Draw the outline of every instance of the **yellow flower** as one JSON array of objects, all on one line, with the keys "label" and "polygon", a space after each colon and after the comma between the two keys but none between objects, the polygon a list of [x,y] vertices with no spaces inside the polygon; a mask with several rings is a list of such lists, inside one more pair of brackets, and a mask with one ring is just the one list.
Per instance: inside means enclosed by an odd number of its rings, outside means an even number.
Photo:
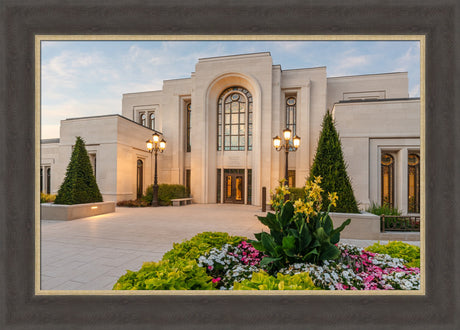
[{"label": "yellow flower", "polygon": [[328,198],[330,202],[331,205],[335,207],[336,206],[336,202],[338,199],[338,197],[337,192],[332,192],[334,193],[328,193]]}]

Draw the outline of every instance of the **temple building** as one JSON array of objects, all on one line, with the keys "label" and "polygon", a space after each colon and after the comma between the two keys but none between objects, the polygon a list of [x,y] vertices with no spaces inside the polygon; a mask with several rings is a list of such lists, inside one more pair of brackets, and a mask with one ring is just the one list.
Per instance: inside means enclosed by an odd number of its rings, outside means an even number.
[{"label": "temple building", "polygon": [[314,158],[323,118],[327,110],[332,111],[341,140],[348,171],[356,197],[363,209],[373,202],[380,204],[387,203],[406,213],[420,213],[420,120],[421,108],[419,98],[409,98],[407,72],[335,77],[327,77],[327,67],[305,68],[286,70],[274,63],[269,52],[199,59],[189,78],[164,81],[162,90],[124,94],[122,100],[122,113],[118,114],[66,119],[61,121],[59,139],[41,140],[41,191],[55,194],[63,180],[76,136],[81,136],[85,141],[99,188],[105,201],[117,201],[135,199],[144,193],[148,185],[153,183],[153,157],[146,147],[146,142],[154,132],[160,132],[167,142],[166,152],[158,155],[158,183],[182,184],[190,187],[193,203],[235,203],[261,205],[262,186],[272,190],[285,175],[285,154],[274,149],[272,139],[288,127],[301,141],[299,148],[288,155],[288,173],[290,185],[300,187],[304,185]]}]

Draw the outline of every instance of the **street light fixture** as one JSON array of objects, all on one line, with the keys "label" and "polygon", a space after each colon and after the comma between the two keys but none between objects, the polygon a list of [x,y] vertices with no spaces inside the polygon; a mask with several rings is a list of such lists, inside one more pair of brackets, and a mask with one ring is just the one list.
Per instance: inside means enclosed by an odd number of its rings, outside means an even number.
[{"label": "street light fixture", "polygon": [[159,206],[158,199],[158,186],[157,163],[157,156],[159,152],[162,154],[166,147],[166,141],[162,138],[160,142],[160,138],[159,134],[155,133],[152,136],[152,140],[150,140],[146,141],[146,145],[149,152],[150,153],[154,152],[155,158],[154,178],[153,191],[153,195],[151,207],[155,207]]},{"label": "street light fixture", "polygon": [[288,128],[286,128],[283,132],[284,144],[280,143],[282,142],[280,137],[276,135],[273,139],[273,145],[277,151],[281,151],[284,147],[285,151],[285,185],[289,187],[288,178],[288,156],[290,151],[294,152],[299,148],[301,139],[296,134],[292,139],[292,146],[290,142],[292,135],[292,131]]}]

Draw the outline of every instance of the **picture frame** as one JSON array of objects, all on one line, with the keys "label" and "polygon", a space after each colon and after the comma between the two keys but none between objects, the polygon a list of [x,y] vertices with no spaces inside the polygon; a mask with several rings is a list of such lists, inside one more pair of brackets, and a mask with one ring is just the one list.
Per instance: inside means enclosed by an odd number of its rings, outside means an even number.
[{"label": "picture frame", "polygon": [[[459,326],[458,305],[455,301],[458,290],[455,274],[455,257],[458,252],[456,216],[460,210],[453,202],[458,195],[454,180],[457,161],[455,154],[458,116],[454,116],[455,107],[459,102],[455,89],[454,50],[460,47],[454,37],[454,22],[459,21],[458,6],[447,2],[421,1],[414,4],[404,0],[397,6],[383,4],[371,6],[357,2],[326,1],[317,5],[293,1],[291,6],[273,1],[210,4],[200,0],[190,4],[175,0],[146,3],[135,1],[114,1],[97,4],[88,1],[70,5],[47,0],[34,3],[5,0],[2,6],[1,42],[4,46],[0,53],[2,72],[0,95],[2,107],[0,129],[4,142],[2,148],[2,196],[0,207],[4,215],[1,219],[0,282],[0,325],[4,328],[42,329],[83,328],[133,329],[152,328],[179,329],[233,329],[237,328],[266,329],[299,329],[309,327],[316,329],[345,328],[353,329],[397,327],[451,329]],[[318,296],[183,296],[122,296],[118,295],[38,296],[34,294],[34,255],[37,244],[34,240],[35,198],[35,146],[40,142],[35,140],[34,34],[121,34],[126,35],[149,34],[175,35],[188,34],[211,34],[217,35],[292,34],[372,35],[377,34],[424,34],[426,38],[426,108],[425,112],[426,192],[425,199],[427,276],[425,296]]]}]

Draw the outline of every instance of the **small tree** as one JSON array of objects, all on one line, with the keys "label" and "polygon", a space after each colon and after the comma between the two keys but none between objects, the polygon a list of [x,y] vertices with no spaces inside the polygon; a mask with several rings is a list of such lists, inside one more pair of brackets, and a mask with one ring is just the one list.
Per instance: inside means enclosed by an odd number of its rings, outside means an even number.
[{"label": "small tree", "polygon": [[77,137],[76,141],[66,173],[64,180],[58,192],[55,200],[55,204],[65,204],[69,205],[96,202],[102,202],[103,200],[95,179],[89,157],[83,140],[81,137]]},{"label": "small tree", "polygon": [[331,212],[335,212],[358,213],[359,211],[356,200],[354,196],[350,180],[346,170],[346,166],[343,155],[340,139],[331,114],[328,110],[323,119],[322,128],[314,161],[310,171],[309,182],[315,177],[321,176],[323,178],[322,187],[324,190],[322,198],[324,202],[323,209],[326,210],[329,203],[327,196],[327,192],[337,192],[339,197],[336,206],[331,206]]}]

